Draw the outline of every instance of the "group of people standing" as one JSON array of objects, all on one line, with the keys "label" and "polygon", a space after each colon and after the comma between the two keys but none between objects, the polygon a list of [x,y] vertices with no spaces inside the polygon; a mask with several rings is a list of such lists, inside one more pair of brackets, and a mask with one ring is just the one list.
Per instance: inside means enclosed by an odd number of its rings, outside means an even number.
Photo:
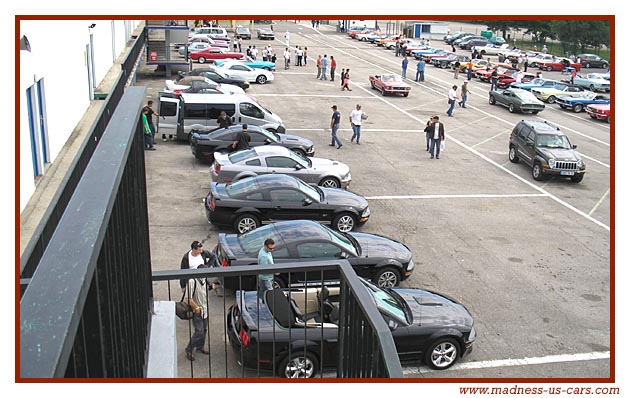
[{"label": "group of people standing", "polygon": [[[349,121],[352,127],[353,133],[351,140],[352,143],[356,140],[356,144],[360,145],[361,128],[363,120],[367,119],[367,115],[362,110],[360,104],[357,104],[354,110],[349,114]],[[330,123],[332,143],[328,146],[336,146],[339,150],[343,145],[337,136],[337,134],[341,120],[341,115],[336,105],[331,106],[333,112]]]}]

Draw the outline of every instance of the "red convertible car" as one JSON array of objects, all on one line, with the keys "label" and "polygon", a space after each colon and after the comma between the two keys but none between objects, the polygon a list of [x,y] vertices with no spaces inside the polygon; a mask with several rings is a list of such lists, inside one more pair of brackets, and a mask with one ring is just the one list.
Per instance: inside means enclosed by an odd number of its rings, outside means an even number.
[{"label": "red convertible car", "polygon": [[208,60],[225,59],[242,59],[244,56],[244,54],[236,52],[229,52],[224,49],[216,47],[210,47],[204,50],[196,52],[191,52],[190,57],[191,59],[200,63],[204,63]]},{"label": "red convertible car", "polygon": [[377,89],[384,95],[389,94],[401,94],[405,97],[408,97],[411,87],[410,85],[404,82],[401,76],[393,74],[386,74],[384,75],[369,76],[369,80],[372,88]]},{"label": "red convertible car", "polygon": [[[498,79],[502,79],[509,78],[513,75],[518,72],[518,69],[507,68],[502,66],[498,66],[496,70]],[[484,70],[477,72],[477,76],[480,80],[488,82],[491,80],[493,69],[488,70]]]},{"label": "red convertible car", "polygon": [[566,58],[556,58],[552,60],[539,63],[539,69],[549,71],[562,71],[566,68],[573,68],[578,71],[580,71],[582,65],[578,63],[572,62]]},{"label": "red convertible car", "polygon": [[[497,84],[499,88],[506,88],[510,87],[511,83],[515,83],[516,81],[516,73],[515,73],[510,76],[500,77],[499,76],[498,84]],[[527,83],[535,79],[535,75],[533,73],[525,72],[520,72],[524,74],[523,75],[521,79],[521,83]]]},{"label": "red convertible car", "polygon": [[605,121],[610,124],[610,116],[611,112],[610,108],[610,104],[591,104],[586,107],[586,111],[591,118]]}]

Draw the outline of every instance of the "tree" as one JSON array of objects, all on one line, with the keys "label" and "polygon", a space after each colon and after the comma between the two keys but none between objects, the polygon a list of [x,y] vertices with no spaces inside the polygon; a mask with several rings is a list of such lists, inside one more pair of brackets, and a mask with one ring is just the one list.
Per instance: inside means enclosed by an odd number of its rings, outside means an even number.
[{"label": "tree", "polygon": [[553,28],[553,21],[549,20],[534,20],[532,21],[525,21],[524,28],[526,29],[525,34],[531,34],[533,38],[533,41],[542,44],[544,44],[547,38],[551,39],[555,39],[556,35]]},{"label": "tree", "polygon": [[599,48],[603,45],[608,47],[610,42],[610,26],[608,20],[559,20],[553,22],[553,28],[557,33],[558,40],[560,40],[575,53],[581,53],[585,52],[587,47]]}]

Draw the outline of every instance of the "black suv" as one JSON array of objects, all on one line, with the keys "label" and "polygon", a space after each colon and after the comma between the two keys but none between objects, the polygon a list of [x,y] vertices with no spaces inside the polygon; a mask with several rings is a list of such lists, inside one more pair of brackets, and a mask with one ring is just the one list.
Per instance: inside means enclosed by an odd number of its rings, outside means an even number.
[{"label": "black suv", "polygon": [[609,64],[607,60],[603,59],[599,56],[594,54],[581,54],[577,56],[580,60],[581,65],[586,68],[603,68],[605,69],[609,67]]},{"label": "black suv", "polygon": [[571,144],[567,136],[562,133],[559,128],[545,121],[522,120],[514,128],[510,136],[509,145],[509,158],[511,162],[516,163],[522,158],[526,163],[532,167],[532,175],[535,180],[540,181],[550,176],[569,177],[572,182],[579,183],[583,178],[586,171],[586,166],[576,150],[577,146]]}]

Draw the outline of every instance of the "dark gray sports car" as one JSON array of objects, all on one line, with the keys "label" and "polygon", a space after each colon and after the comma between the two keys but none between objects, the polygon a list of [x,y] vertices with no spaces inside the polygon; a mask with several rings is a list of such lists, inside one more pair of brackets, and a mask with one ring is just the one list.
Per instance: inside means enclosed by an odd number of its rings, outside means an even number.
[{"label": "dark gray sports car", "polygon": [[[243,366],[247,368],[275,371],[280,377],[293,378],[311,378],[323,369],[335,367],[338,359],[339,288],[311,287],[310,288],[276,289],[268,291],[263,298],[259,298],[256,292],[237,291],[234,303],[230,308],[227,315],[228,334],[230,342]],[[476,335],[473,318],[465,306],[444,295],[419,289],[381,288],[367,281],[362,281],[390,328],[401,362],[422,360],[429,367],[439,370],[447,369],[472,351]]]},{"label": "dark gray sports car", "polygon": [[541,101],[537,99],[535,95],[528,91],[522,89],[512,88],[494,90],[489,93],[489,103],[493,105],[497,104],[505,106],[512,113],[517,111],[522,112],[529,112],[536,114],[545,109],[545,104]]},{"label": "dark gray sports car", "polygon": [[212,182],[210,191],[205,201],[205,208],[208,221],[216,225],[233,227],[238,233],[244,233],[259,227],[261,224],[275,221],[297,219],[307,219],[329,224],[337,231],[348,232],[363,224],[369,219],[370,211],[367,200],[363,197],[348,191],[341,189],[312,186],[292,176],[281,174],[268,174],[246,178],[229,184]]},{"label": "dark gray sports car", "polygon": [[[391,287],[396,286],[412,274],[414,267],[411,250],[402,243],[379,235],[355,232],[341,233],[333,230],[316,222],[307,220],[296,220],[292,221],[283,221],[260,227],[241,235],[220,233],[218,245],[214,248],[215,266],[220,267],[257,264],[258,253],[267,237],[276,241],[273,256],[275,264],[305,260],[347,259],[359,276],[369,278],[381,287]],[[291,273],[292,280],[288,280],[288,276],[280,274],[275,277],[277,286],[283,287],[304,281],[305,275],[301,273]],[[337,271],[324,271],[324,280],[339,284],[339,276]],[[255,278],[250,281],[243,281],[243,289],[255,289]],[[234,290],[238,289],[238,281],[225,280],[226,286]]]}]

